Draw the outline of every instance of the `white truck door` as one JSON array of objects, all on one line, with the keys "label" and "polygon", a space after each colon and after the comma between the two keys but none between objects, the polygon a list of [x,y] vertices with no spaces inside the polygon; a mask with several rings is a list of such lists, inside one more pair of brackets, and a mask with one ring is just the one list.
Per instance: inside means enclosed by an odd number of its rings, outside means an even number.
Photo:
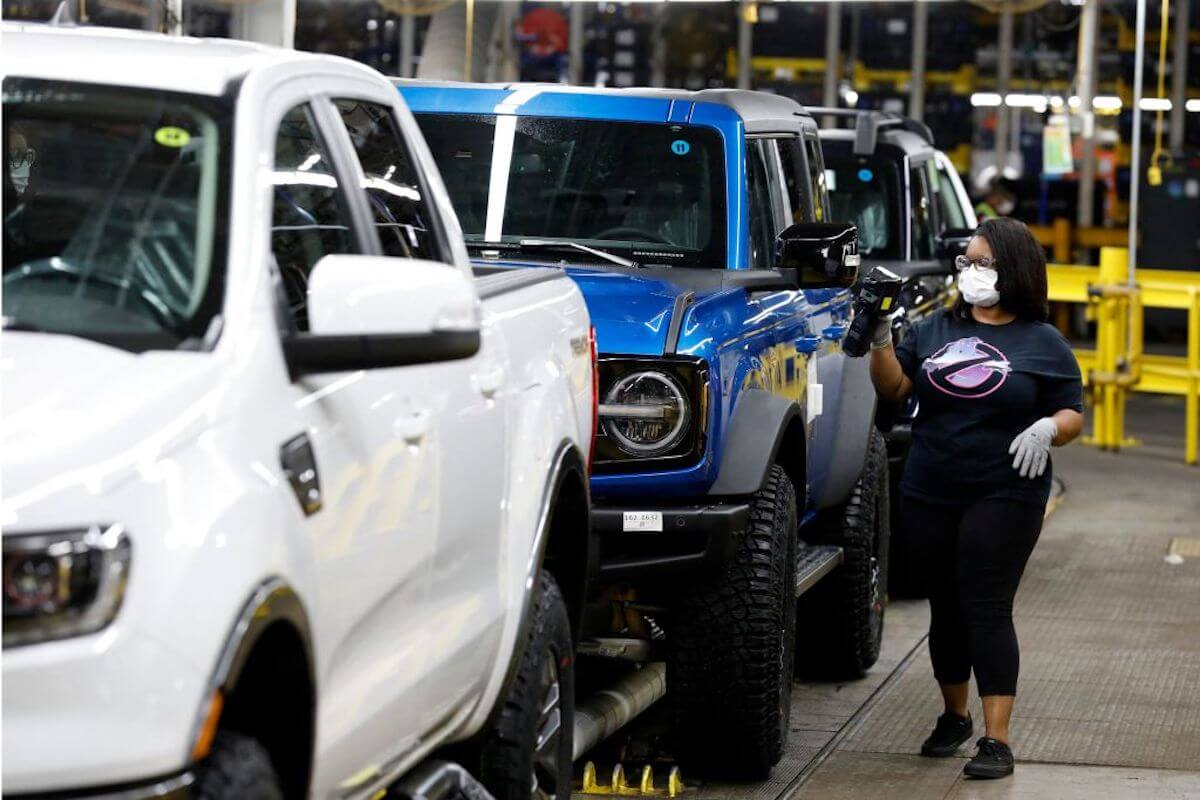
[{"label": "white truck door", "polygon": [[[414,688],[420,701],[414,713],[423,730],[429,731],[468,710],[487,680],[502,631],[501,577],[516,566],[503,563],[506,483],[506,386],[508,381],[506,344],[499,321],[484,315],[481,351],[472,359],[432,367],[427,391],[437,392],[429,423],[434,442],[424,469],[431,486],[423,501],[433,504],[436,533],[430,588],[423,623],[431,634],[426,642],[425,665]],[[332,95],[332,107],[343,124],[361,171],[360,178],[384,254],[397,257],[397,269],[403,269],[406,256],[447,262],[447,269],[469,269],[466,263],[456,263],[443,219],[438,214],[427,172],[414,138],[420,133],[406,131],[397,92],[387,99]]]},{"label": "white truck door", "polygon": [[[439,417],[450,403],[441,364],[307,376],[289,386],[298,429],[311,439],[324,506],[306,519],[315,559],[318,598],[310,612],[314,621],[320,693],[314,796],[370,782],[420,742],[423,731],[416,717],[417,683],[427,669],[430,634],[427,603],[439,508]],[[276,128],[273,166],[271,247],[288,301],[288,325],[307,330],[306,287],[311,268],[326,254],[374,252],[374,232],[354,214],[355,172],[346,168],[348,154],[331,133],[329,108],[318,99],[288,108]]]}]

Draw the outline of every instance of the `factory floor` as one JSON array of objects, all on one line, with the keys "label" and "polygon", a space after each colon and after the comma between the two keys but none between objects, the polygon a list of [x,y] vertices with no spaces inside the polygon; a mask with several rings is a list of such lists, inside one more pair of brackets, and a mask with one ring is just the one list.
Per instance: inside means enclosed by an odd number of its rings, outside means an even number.
[{"label": "factory floor", "polygon": [[[925,602],[897,602],[889,611],[886,632],[888,651],[868,682],[878,684],[791,784],[787,800],[852,798],[965,800],[971,798],[1171,800],[1200,797],[1200,468],[1183,465],[1181,401],[1143,396],[1131,400],[1128,431],[1144,444],[1115,455],[1077,444],[1055,454],[1055,468],[1067,491],[1048,521],[1017,596],[1015,618],[1022,649],[1021,677],[1010,735],[1018,767],[1013,778],[986,782],[964,778],[960,770],[974,747],[964,746],[958,758],[926,759],[916,753],[940,710],[925,639],[928,611]],[[842,691],[860,695],[867,687],[806,686],[816,700],[793,721],[801,739],[820,727],[822,706]],[[1165,560],[1173,549],[1194,554],[1172,563]],[[972,716],[983,720],[976,698]]]},{"label": "factory floor", "polygon": [[[1200,467],[1183,464],[1183,405],[1179,399],[1139,396],[1130,400],[1127,433],[1142,440],[1141,446],[1112,454],[1078,443],[1055,453],[1055,471],[1066,487],[1044,529],[1016,598],[1015,619],[1022,650],[1020,684],[1010,733],[1018,767],[1013,777],[996,781],[970,780],[961,769],[974,750],[972,741],[954,758],[928,759],[917,753],[941,708],[927,651],[928,606],[923,600],[894,601],[887,611],[882,657],[865,679],[847,683],[796,683],[788,749],[768,782],[734,785],[688,780],[684,800],[891,800],[1018,798],[1025,800],[1157,800],[1200,799]],[[981,736],[982,714],[976,697],[971,708]],[[654,730],[657,708],[636,729]]]}]

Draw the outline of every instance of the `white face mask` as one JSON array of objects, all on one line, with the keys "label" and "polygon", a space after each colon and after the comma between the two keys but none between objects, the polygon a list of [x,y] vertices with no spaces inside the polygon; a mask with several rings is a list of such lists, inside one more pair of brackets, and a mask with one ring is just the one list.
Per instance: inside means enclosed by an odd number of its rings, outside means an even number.
[{"label": "white face mask", "polygon": [[985,308],[995,306],[999,301],[999,293],[996,287],[998,279],[998,274],[995,269],[972,266],[958,274],[958,289],[963,299],[971,305]]}]

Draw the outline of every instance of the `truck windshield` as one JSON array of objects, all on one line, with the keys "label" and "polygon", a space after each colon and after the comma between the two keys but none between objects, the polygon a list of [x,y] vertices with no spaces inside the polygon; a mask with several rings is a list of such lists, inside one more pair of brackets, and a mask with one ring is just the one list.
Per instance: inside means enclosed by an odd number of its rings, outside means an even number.
[{"label": "truck windshield", "polygon": [[902,195],[898,186],[897,170],[894,163],[885,159],[868,157],[841,157],[825,152],[826,175],[832,218],[852,222],[858,227],[859,254],[879,259],[901,260],[902,254],[897,205]]},{"label": "truck windshield", "polygon": [[224,270],[224,240],[228,115],[215,100],[163,92],[8,77],[3,80],[3,136],[6,155],[3,190],[3,311],[5,328],[77,335],[136,351],[200,346],[219,312]]},{"label": "truck windshield", "polygon": [[[417,116],[450,194],[469,244],[478,246],[485,242],[518,244],[522,239],[566,240],[591,246],[638,262],[683,267],[723,267],[725,262],[724,146],[718,132],[708,128],[662,124],[533,117],[426,114]],[[571,256],[600,261],[596,257],[577,253]]]}]

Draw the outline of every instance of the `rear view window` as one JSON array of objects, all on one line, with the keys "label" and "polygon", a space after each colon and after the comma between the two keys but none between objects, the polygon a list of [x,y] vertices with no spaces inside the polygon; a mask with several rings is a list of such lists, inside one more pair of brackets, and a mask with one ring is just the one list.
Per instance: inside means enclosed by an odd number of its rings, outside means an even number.
[{"label": "rear view window", "polygon": [[859,251],[862,255],[882,259],[902,259],[902,243],[898,223],[899,213],[895,205],[900,196],[896,167],[890,162],[882,159],[863,157],[844,158],[831,156],[826,159],[826,178],[829,195],[831,219],[840,222],[850,222],[858,227]]}]

